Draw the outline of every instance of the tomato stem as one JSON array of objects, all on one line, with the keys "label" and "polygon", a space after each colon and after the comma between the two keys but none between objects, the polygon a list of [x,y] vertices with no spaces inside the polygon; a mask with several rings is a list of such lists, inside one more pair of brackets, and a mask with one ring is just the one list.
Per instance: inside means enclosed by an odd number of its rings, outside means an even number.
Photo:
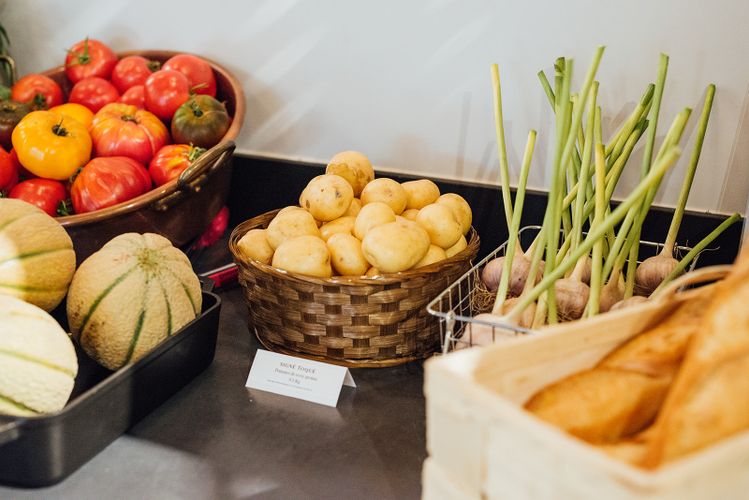
[{"label": "tomato stem", "polygon": [[52,132],[56,135],[63,137],[67,136],[68,135],[68,131],[62,126],[63,122],[63,117],[61,117],[59,122],[55,125],[52,128]]},{"label": "tomato stem", "polygon": [[200,147],[194,146],[191,142],[190,147],[188,153],[188,160],[191,164],[193,162],[207,150],[205,149]]},{"label": "tomato stem", "polygon": [[70,200],[66,199],[59,202],[56,211],[57,215],[62,216],[67,216],[73,214],[72,204]]},{"label": "tomato stem", "polygon": [[195,100],[191,100],[189,104],[190,107],[193,113],[196,117],[200,117],[203,115],[203,111]]}]

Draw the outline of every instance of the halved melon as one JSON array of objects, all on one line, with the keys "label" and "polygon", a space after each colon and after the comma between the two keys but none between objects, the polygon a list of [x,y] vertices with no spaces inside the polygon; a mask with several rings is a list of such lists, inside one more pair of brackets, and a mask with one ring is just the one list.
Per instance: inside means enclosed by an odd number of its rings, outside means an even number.
[{"label": "halved melon", "polygon": [[40,308],[9,295],[0,295],[0,414],[25,415],[33,415],[52,412],[62,409],[71,394],[78,369],[77,358],[73,344],[59,324],[48,314]]},{"label": "halved melon", "polygon": [[0,294],[11,295],[38,306],[46,311],[54,309],[64,298],[74,273],[76,261],[72,241],[63,227],[51,217],[40,209],[21,200],[5,198],[0,198]]}]

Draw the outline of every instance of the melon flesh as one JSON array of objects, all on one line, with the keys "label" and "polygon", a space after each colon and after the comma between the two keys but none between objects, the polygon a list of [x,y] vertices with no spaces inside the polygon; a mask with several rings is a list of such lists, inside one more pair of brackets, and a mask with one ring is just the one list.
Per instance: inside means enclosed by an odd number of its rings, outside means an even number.
[{"label": "melon flesh", "polygon": [[74,273],[76,260],[72,242],[66,231],[51,217],[37,207],[17,199],[0,198],[0,294],[11,295],[38,306],[47,311],[54,309],[64,298]]},{"label": "melon flesh", "polygon": [[64,407],[72,391],[78,366],[74,347],[66,333],[54,319],[41,309],[11,296],[0,295],[0,413],[19,415],[32,415],[57,411]]},{"label": "melon flesh", "polygon": [[72,280],[67,301],[68,322],[74,337],[88,355],[105,367],[114,370],[139,359],[159,343],[196,317],[201,309],[202,296],[199,282],[186,255],[161,236],[154,234],[127,233],[116,237],[82,263]]}]

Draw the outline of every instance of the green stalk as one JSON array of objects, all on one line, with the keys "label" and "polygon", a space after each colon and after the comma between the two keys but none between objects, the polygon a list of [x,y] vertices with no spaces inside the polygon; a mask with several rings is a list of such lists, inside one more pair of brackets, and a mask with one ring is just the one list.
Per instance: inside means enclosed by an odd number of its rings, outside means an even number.
[{"label": "green stalk", "polygon": [[559,266],[545,276],[528,294],[524,296],[506,316],[509,320],[513,319],[531,303],[550,288],[556,280],[563,276],[576,262],[580,257],[591,250],[595,242],[601,238],[623,218],[630,208],[636,205],[654,184],[660,180],[665,173],[679,157],[681,151],[678,146],[673,146],[666,152],[662,158],[658,159],[648,175],[612,213],[598,226],[591,231],[583,243]]},{"label": "green stalk", "polygon": [[[653,185],[640,205],[634,207],[626,216],[617,234],[614,244],[610,249],[604,265],[603,272],[604,278],[608,277],[618,256],[622,251],[625,241],[629,238],[633,241],[639,230],[651,205],[660,184],[660,179],[657,183]],[[686,108],[676,116],[670,128],[656,157],[656,162],[661,159],[665,152],[669,150],[673,146],[678,144],[691,112],[690,108]]]},{"label": "green stalk", "polygon": [[649,130],[643,157],[643,161],[641,169],[641,180],[646,175],[650,168],[652,161],[652,155],[655,142],[661,102],[664,89],[668,66],[669,58],[666,54],[661,53],[660,56],[658,74],[656,81],[653,99],[653,105],[650,112],[649,120],[652,126]]},{"label": "green stalk", "polygon": [[503,205],[508,230],[511,226],[512,216],[512,206],[509,181],[509,166],[507,157],[503,118],[500,80],[498,66],[497,64],[492,64],[491,68],[494,102],[495,127],[500,167],[500,178],[503,201]]},{"label": "green stalk", "polygon": [[684,272],[687,267],[697,255],[701,252],[731,225],[740,220],[741,216],[737,213],[734,213],[709,234],[693,247],[682,259],[672,271],[655,290],[652,295],[654,295],[672,280]]},{"label": "green stalk", "polygon": [[506,247],[502,273],[498,290],[493,309],[493,314],[498,314],[502,311],[502,307],[506,297],[509,286],[509,282],[511,274],[512,263],[516,250],[525,195],[525,190],[536,139],[536,130],[531,130],[528,136],[520,174],[520,178],[517,186],[513,216],[508,242]]},{"label": "green stalk", "polygon": [[633,295],[636,282],[636,272],[638,264],[639,250],[639,246],[641,234],[641,227],[636,233],[632,239],[632,242],[630,246],[625,277],[625,289],[623,299],[629,298]]},{"label": "green stalk", "polygon": [[[572,151],[575,147],[576,133],[580,126],[585,106],[578,106],[574,111],[571,122],[567,128],[562,130],[567,136],[557,134],[557,146],[564,144],[561,154],[557,151],[554,167],[552,173],[552,186],[554,186],[554,197],[549,202],[552,212],[551,224],[549,228],[545,274],[547,276],[552,273],[556,257],[558,244],[558,232],[563,204],[561,193],[562,170],[570,159]],[[604,51],[604,47],[598,47],[586,75],[580,96],[580,102],[586,102]],[[573,64],[571,60],[566,63],[564,75],[562,94],[557,101],[562,100],[562,124],[567,125],[569,109],[569,90],[570,82],[573,71]],[[556,302],[553,288],[547,290],[548,319],[549,325],[557,322]],[[551,233],[556,230],[556,234]]]},{"label": "green stalk", "polygon": [[[585,139],[583,146],[583,155],[579,183],[582,186],[587,190],[593,146],[593,141],[595,121],[597,96],[599,86],[598,82],[594,82],[589,99],[589,104],[588,119],[586,124]],[[573,250],[579,246],[582,234],[583,217],[586,198],[585,196],[578,196],[575,201],[573,221],[573,232],[570,247]]]},{"label": "green stalk", "polygon": [[618,157],[622,150],[627,139],[641,119],[644,114],[646,114],[652,100],[655,89],[654,84],[649,84],[639,103],[635,109],[617,134],[616,142],[611,142],[606,147],[606,156]]},{"label": "green stalk", "polygon": [[[547,204],[548,224],[544,226],[546,233],[546,257],[545,274],[551,272],[555,265],[562,214],[558,203],[563,185],[564,150],[563,146],[566,142],[570,111],[569,93],[573,68],[573,60],[565,61],[565,68],[562,78],[562,85],[556,101],[559,111],[556,116],[556,135],[557,141],[550,185],[549,198]],[[556,303],[554,289],[547,290],[546,300],[549,324],[556,323]]]},{"label": "green stalk", "polygon": [[[658,73],[656,82],[652,108],[649,117],[652,126],[649,130],[644,152],[640,178],[644,178],[651,167],[652,161],[652,155],[656,137],[659,114],[667,73],[669,59],[666,54],[660,53]],[[624,299],[631,297],[634,291],[637,262],[639,255],[639,248],[641,233],[641,227],[637,227],[631,236],[631,242],[628,254],[628,259],[625,280],[625,288]]]},{"label": "green stalk", "polygon": [[679,197],[673,217],[668,231],[666,240],[661,254],[664,255],[672,256],[677,236],[684,213],[687,200],[689,195],[704,141],[715,92],[715,85],[711,84],[707,87],[705,100],[698,126],[697,134],[689,164],[687,168]]},{"label": "green stalk", "polygon": [[[587,317],[593,316],[597,314],[599,310],[600,300],[600,295],[602,287],[602,268],[603,238],[599,238],[593,245],[592,254],[590,289],[589,301],[586,308],[586,313]],[[605,152],[602,144],[597,141],[595,153],[596,196],[594,224],[591,228],[591,232],[600,225],[603,220],[605,211]],[[596,114],[597,118],[601,117],[598,109]]]}]

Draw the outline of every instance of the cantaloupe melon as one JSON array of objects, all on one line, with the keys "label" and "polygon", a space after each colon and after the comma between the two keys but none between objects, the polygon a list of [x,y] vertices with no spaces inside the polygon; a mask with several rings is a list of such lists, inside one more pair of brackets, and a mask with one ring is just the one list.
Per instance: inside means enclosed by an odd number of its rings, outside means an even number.
[{"label": "cantaloupe melon", "polygon": [[72,242],[64,228],[51,217],[40,209],[28,203],[16,199],[0,198],[0,293],[14,296],[38,306],[47,311],[54,309],[64,298],[74,273],[76,261]]},{"label": "cantaloupe melon", "polygon": [[73,278],[68,295],[67,310],[69,326],[76,340],[90,357],[105,367],[113,370],[139,359],[159,343],[196,317],[201,312],[202,300],[200,284],[186,255],[160,235],[127,233],[113,238],[98,251],[90,256],[80,265]]},{"label": "cantaloupe melon", "polygon": [[38,307],[8,295],[0,295],[0,414],[29,415],[53,412],[62,409],[71,394],[78,369],[77,359],[73,344],[59,324],[48,314]]}]

